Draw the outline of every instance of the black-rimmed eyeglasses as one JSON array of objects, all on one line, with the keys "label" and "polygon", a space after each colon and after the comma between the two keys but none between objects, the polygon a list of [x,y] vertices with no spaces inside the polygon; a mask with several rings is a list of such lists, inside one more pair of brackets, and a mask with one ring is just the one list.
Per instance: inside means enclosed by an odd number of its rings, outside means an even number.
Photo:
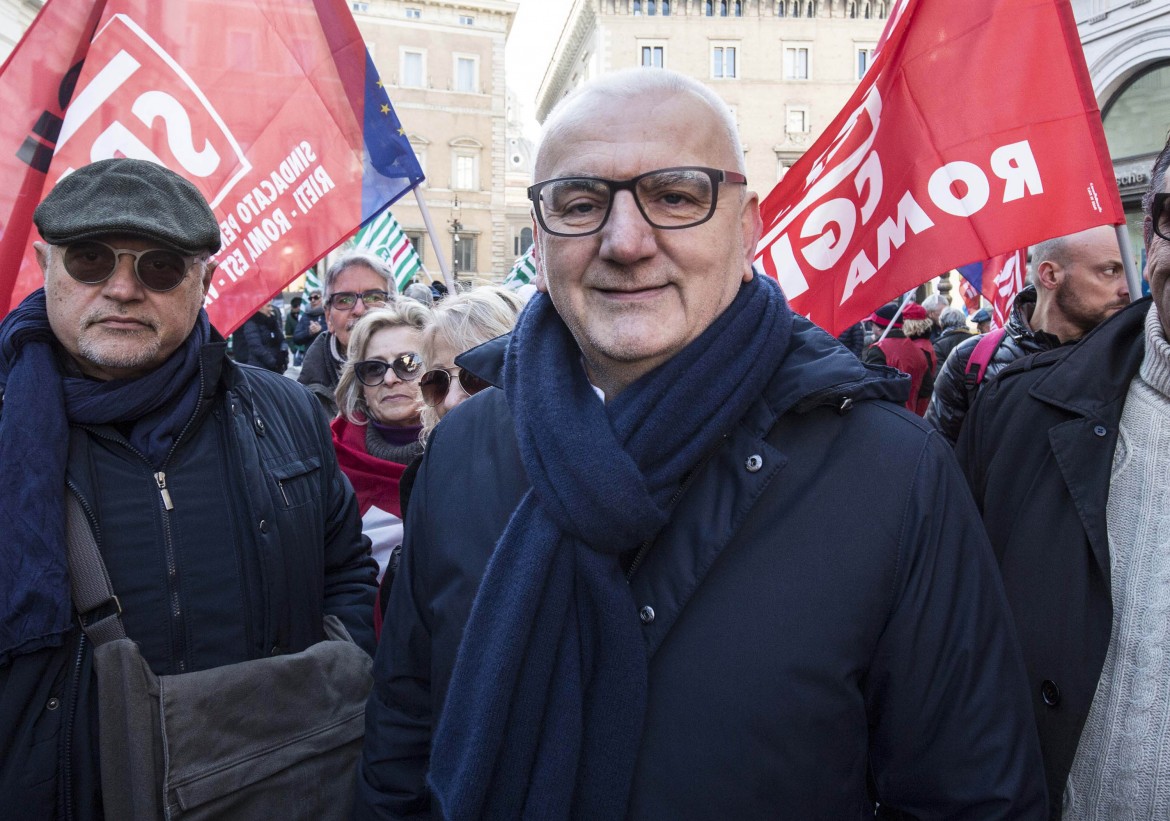
[{"label": "black-rimmed eyeglasses", "polygon": [[422,359],[418,353],[410,352],[398,355],[390,362],[379,360],[365,360],[354,363],[354,373],[359,382],[369,387],[377,387],[383,383],[387,372],[391,370],[401,381],[408,382],[413,381],[422,375]]},{"label": "black-rimmed eyeglasses", "polygon": [[1167,203],[1170,198],[1170,193],[1156,193],[1153,197],[1150,211],[1153,231],[1164,240],[1170,241],[1170,211],[1167,207]]},{"label": "black-rimmed eyeglasses", "polygon": [[527,191],[540,227],[551,235],[568,237],[583,236],[599,232],[608,220],[616,193],[623,190],[630,191],[640,212],[652,227],[664,229],[679,229],[697,226],[709,220],[716,210],[720,183],[746,184],[746,177],[736,172],[693,166],[654,170],[626,180],[614,180],[585,176],[550,179],[531,186]]}]

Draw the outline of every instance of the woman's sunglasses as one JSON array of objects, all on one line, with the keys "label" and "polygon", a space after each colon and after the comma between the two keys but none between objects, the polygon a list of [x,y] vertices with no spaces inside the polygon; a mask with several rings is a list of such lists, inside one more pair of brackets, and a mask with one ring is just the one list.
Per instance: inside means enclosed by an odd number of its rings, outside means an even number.
[{"label": "woman's sunglasses", "polygon": [[389,363],[379,360],[366,360],[355,363],[353,367],[355,375],[362,384],[369,387],[377,387],[383,383],[388,370],[392,370],[399,379],[405,382],[409,382],[419,378],[422,373],[422,360],[418,353],[402,353]]},{"label": "woman's sunglasses", "polygon": [[153,291],[164,292],[172,290],[182,282],[191,266],[198,256],[185,256],[176,251],[165,249],[151,249],[140,251],[112,247],[104,243],[96,241],[79,241],[65,247],[62,259],[65,270],[74,280],[86,284],[95,285],[107,281],[115,271],[118,258],[123,255],[130,255],[134,260],[134,269],[136,277],[143,286]]},{"label": "woman's sunglasses", "polygon": [[451,370],[458,370],[458,381],[467,395],[473,395],[491,386],[489,383],[464,368],[453,368],[451,369],[436,369],[428,371],[421,377],[420,388],[424,403],[430,407],[435,407],[443,403],[448,394],[452,384]]}]

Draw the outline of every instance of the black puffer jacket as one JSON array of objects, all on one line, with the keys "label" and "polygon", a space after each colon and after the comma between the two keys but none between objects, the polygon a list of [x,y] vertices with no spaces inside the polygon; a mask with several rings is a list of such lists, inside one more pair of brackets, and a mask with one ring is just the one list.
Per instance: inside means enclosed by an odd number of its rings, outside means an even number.
[{"label": "black puffer jacket", "polygon": [[971,332],[963,327],[952,327],[944,330],[933,342],[936,358],[936,378],[941,367],[955,348],[972,336]]},{"label": "black puffer jacket", "polygon": [[[376,568],[362,534],[353,490],[338,469],[328,426],[310,395],[289,379],[227,360],[222,339],[205,347],[201,359],[203,399],[163,467],[166,498],[153,467],[133,451],[115,426],[71,427],[66,480],[69,491],[81,498],[123,608],[124,627],[156,674],[184,673],[302,649],[323,639],[323,615],[336,614],[359,645],[373,652],[372,610]],[[97,694],[88,639],[75,627],[63,645],[20,656],[0,670],[0,817],[94,820],[101,817],[97,732]]]},{"label": "black puffer jacket", "polygon": [[[682,488],[670,521],[628,577],[649,663],[649,698],[627,819],[855,819],[875,816],[866,777],[883,804],[881,817],[1037,819],[1044,814],[1043,774],[1018,652],[989,546],[947,443],[898,405],[906,401],[908,378],[889,368],[867,367],[823,331],[797,317],[789,350],[764,393]],[[356,818],[430,818],[433,811],[425,782],[433,730],[445,699],[462,631],[493,547],[528,486],[505,392],[488,388],[444,416],[426,450],[409,509],[400,575],[394,585],[376,661],[358,789]],[[456,363],[500,385],[499,349],[499,341],[462,355]],[[882,464],[883,478],[877,483],[861,464]],[[450,515],[452,498],[462,499],[457,515]]]},{"label": "black puffer jacket", "polygon": [[1006,328],[1006,333],[990,360],[982,383],[973,390],[967,390],[965,371],[971,356],[982,335],[975,335],[959,343],[940,367],[925,419],[938,430],[953,444],[957,441],[964,419],[980,388],[1009,364],[1027,355],[1058,347],[1061,343],[1054,335],[1031,329],[1030,320],[1037,298],[1034,286],[1027,286],[1016,296]]}]

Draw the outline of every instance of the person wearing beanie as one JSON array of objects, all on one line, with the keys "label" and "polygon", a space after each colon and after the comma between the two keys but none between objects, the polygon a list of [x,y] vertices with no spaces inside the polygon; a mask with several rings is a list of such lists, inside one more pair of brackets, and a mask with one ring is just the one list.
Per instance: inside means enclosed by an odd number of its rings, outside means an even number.
[{"label": "person wearing beanie", "polygon": [[934,352],[929,340],[932,324],[925,309],[916,303],[909,302],[899,311],[899,303],[891,302],[875,311],[870,318],[876,328],[889,329],[884,338],[880,338],[864,352],[863,361],[869,364],[887,365],[908,374],[911,379],[911,393],[906,402],[906,408],[920,416],[925,412],[933,386]]}]

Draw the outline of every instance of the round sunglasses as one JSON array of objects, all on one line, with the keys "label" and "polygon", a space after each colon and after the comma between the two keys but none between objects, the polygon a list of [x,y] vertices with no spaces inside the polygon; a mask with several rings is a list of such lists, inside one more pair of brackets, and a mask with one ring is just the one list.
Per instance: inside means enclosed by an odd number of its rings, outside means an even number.
[{"label": "round sunglasses", "polygon": [[389,363],[381,360],[366,360],[354,363],[353,367],[356,378],[364,385],[370,387],[377,387],[384,382],[387,371],[392,370],[401,381],[408,382],[418,379],[422,372],[422,361],[419,353],[409,352],[401,354]]},{"label": "round sunglasses", "polygon": [[458,370],[458,382],[468,396],[473,395],[489,387],[491,384],[463,368],[452,368],[450,369],[433,369],[423,374],[420,384],[420,388],[424,403],[430,407],[436,407],[443,403],[449,392],[453,381],[450,371]]},{"label": "round sunglasses", "polygon": [[62,261],[66,272],[76,281],[91,285],[99,284],[109,279],[117,268],[117,260],[123,255],[130,255],[134,260],[134,270],[136,278],[145,288],[158,292],[164,292],[174,289],[182,282],[191,266],[200,255],[185,255],[173,250],[156,248],[139,251],[114,247],[98,241],[81,241],[65,246]]}]

